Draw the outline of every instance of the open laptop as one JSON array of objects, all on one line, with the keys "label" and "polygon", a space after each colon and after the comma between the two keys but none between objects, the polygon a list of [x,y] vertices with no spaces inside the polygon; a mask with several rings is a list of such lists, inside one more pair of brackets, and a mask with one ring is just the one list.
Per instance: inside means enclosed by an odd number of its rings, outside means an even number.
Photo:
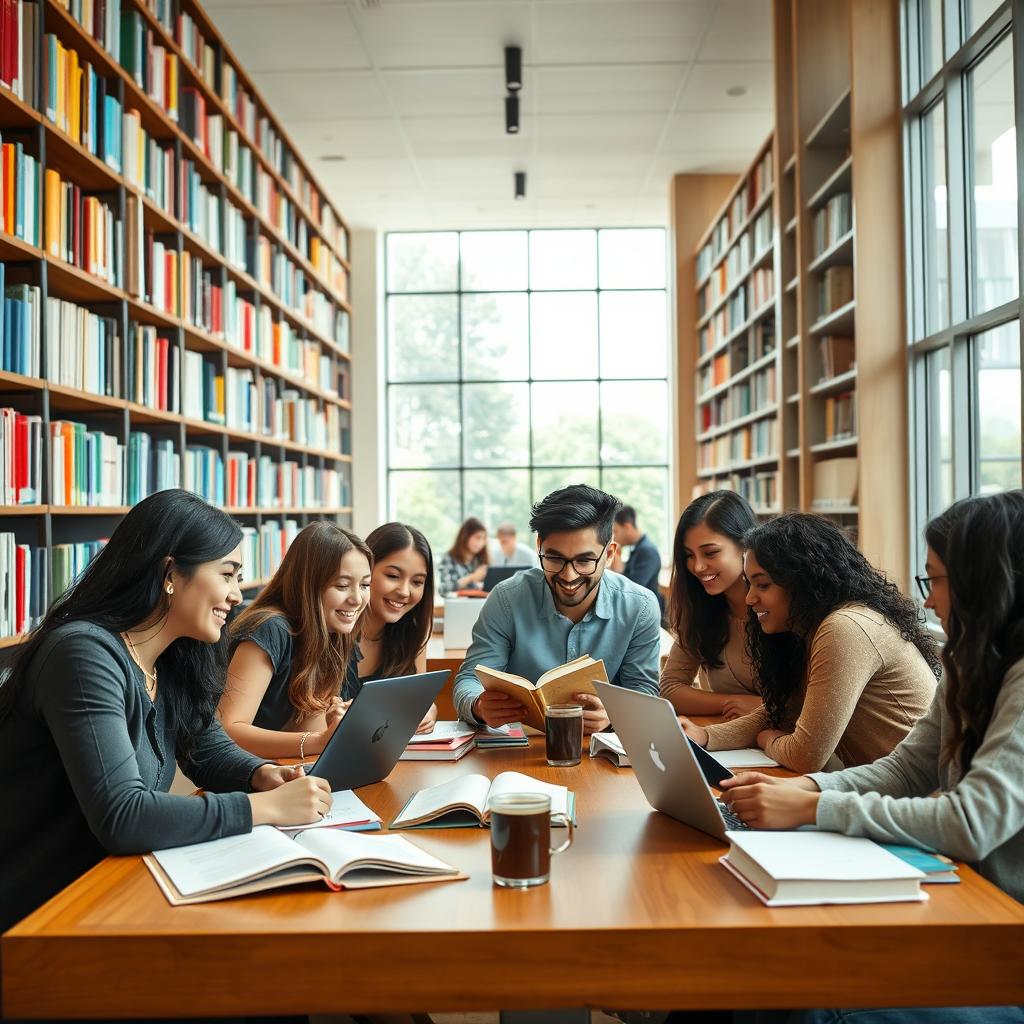
[{"label": "open laptop", "polygon": [[443,626],[443,641],[445,649],[464,649],[469,647],[472,637],[472,630],[483,608],[485,600],[480,598],[454,598],[445,598]]},{"label": "open laptop", "polygon": [[449,672],[444,670],[413,675],[366,681],[359,691],[319,757],[306,771],[309,775],[327,779],[333,791],[348,790],[378,782],[389,774],[448,678]]},{"label": "open laptop", "polygon": [[750,828],[712,793],[709,784],[716,785],[733,774],[699,746],[691,743],[682,730],[674,709],[668,700],[601,682],[594,682],[596,691],[610,717],[613,727],[629,758],[646,799],[657,810],[724,841],[726,830],[745,830]]},{"label": "open laptop", "polygon": [[483,584],[483,590],[490,591],[499,583],[514,576],[517,573],[530,567],[527,565],[519,565],[497,566],[488,566]]}]

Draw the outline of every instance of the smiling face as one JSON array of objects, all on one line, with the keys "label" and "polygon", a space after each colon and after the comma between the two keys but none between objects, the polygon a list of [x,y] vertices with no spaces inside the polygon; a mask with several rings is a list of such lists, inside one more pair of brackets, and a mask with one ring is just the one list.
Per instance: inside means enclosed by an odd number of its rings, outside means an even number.
[{"label": "smiling face", "polygon": [[371,577],[370,565],[365,556],[353,548],[342,557],[336,578],[324,589],[321,599],[325,622],[329,632],[347,634],[352,632],[369,600]]},{"label": "smiling face", "polygon": [[684,539],[687,570],[697,578],[708,595],[720,595],[729,590],[743,575],[743,549],[732,539],[711,529],[706,523],[700,523],[687,530]]},{"label": "smiling face", "polygon": [[791,603],[789,591],[773,581],[768,573],[760,565],[752,550],[747,550],[743,556],[744,573],[749,582],[749,588],[746,600],[747,605],[752,609],[762,630],[766,633],[778,633],[790,631],[790,609]]},{"label": "smiling face", "polygon": [[213,644],[219,640],[229,613],[242,599],[240,588],[242,550],[238,547],[220,559],[200,564],[193,573],[187,576],[171,568],[167,580],[173,587],[167,621],[175,635],[188,637]]},{"label": "smiling face", "polygon": [[377,560],[373,569],[370,596],[370,609],[375,617],[384,623],[395,623],[419,604],[422,599],[428,571],[425,558],[411,545],[403,550],[394,551]]},{"label": "smiling face", "polygon": [[[614,555],[616,548],[614,540],[605,546],[600,543],[596,530],[592,528],[549,534],[538,547],[545,578],[552,593],[556,607],[575,608],[587,602],[596,591],[608,562]],[[571,560],[587,560],[590,564],[585,568],[595,570],[589,575],[578,571]],[[550,562],[555,559],[568,559],[560,569],[553,569]]]},{"label": "smiling face", "polygon": [[951,598],[946,566],[931,547],[928,546],[925,567],[926,574],[930,579],[930,589],[928,598],[924,601],[924,607],[933,610],[939,620],[944,632],[949,632],[947,627],[951,606]]}]

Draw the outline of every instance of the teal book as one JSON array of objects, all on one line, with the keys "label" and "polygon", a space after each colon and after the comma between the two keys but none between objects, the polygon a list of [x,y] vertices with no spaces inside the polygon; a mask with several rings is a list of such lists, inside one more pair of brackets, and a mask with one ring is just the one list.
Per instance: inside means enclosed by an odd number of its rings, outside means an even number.
[{"label": "teal book", "polygon": [[957,865],[944,856],[934,854],[914,846],[884,843],[878,845],[900,859],[925,873],[924,884],[937,883],[956,883],[960,881]]}]

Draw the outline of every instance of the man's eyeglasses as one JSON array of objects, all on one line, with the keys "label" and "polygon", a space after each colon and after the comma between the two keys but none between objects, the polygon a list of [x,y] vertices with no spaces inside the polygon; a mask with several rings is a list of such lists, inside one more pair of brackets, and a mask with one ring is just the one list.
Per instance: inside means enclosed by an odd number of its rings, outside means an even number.
[{"label": "man's eyeglasses", "polygon": [[937,576],[915,576],[915,580],[922,596],[925,600],[930,596],[932,588],[933,581],[937,580],[946,579],[947,575],[941,575]]},{"label": "man's eyeglasses", "polygon": [[567,563],[571,562],[574,569],[580,576],[589,576],[595,574],[597,566],[607,549],[606,545],[597,557],[589,555],[568,559],[560,555],[541,553],[539,557],[545,571],[557,574],[561,573]]}]

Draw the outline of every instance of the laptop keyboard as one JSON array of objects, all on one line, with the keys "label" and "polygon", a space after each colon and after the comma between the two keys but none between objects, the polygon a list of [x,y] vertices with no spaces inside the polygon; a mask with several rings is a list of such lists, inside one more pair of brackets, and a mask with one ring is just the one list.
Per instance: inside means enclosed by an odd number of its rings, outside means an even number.
[{"label": "laptop keyboard", "polygon": [[728,804],[721,800],[715,800],[724,822],[728,830],[749,830],[750,826],[741,820],[731,809]]}]

